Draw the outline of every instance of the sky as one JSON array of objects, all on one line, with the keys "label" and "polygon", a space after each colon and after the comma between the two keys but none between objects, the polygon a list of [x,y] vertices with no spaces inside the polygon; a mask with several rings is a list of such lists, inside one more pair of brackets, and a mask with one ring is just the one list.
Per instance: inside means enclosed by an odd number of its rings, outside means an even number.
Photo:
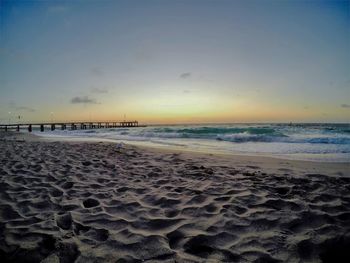
[{"label": "sky", "polygon": [[350,122],[350,1],[264,1],[187,0],[111,1],[12,1],[0,0],[0,123],[33,121],[104,120],[137,120],[143,123],[272,122]]}]

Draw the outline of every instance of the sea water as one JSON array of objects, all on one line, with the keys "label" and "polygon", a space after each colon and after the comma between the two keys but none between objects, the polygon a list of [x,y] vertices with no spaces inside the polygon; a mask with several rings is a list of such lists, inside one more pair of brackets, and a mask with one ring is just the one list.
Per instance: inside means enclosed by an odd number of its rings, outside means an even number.
[{"label": "sea water", "polygon": [[213,153],[235,154],[246,155],[258,155],[290,159],[335,162],[350,162],[350,124],[219,124],[205,125],[194,124],[192,125],[175,125],[153,126],[133,128],[115,128],[84,130],[64,130],[46,131],[43,133],[35,131],[36,134],[43,136],[58,136],[72,138],[105,139],[134,144],[167,148],[171,148]]}]

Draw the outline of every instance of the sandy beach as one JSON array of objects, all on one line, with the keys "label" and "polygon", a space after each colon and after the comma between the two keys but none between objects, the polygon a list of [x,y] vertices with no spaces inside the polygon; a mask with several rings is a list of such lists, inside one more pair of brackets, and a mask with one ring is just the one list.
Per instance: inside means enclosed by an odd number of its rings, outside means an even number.
[{"label": "sandy beach", "polygon": [[217,155],[153,149],[105,142],[71,142],[41,139],[28,134],[0,133],[0,262],[350,262],[350,163],[325,163],[307,162],[258,157]]}]

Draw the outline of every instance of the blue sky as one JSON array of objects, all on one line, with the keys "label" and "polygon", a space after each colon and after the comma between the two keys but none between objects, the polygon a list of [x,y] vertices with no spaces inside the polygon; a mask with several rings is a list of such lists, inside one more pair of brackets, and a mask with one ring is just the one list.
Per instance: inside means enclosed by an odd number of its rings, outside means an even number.
[{"label": "blue sky", "polygon": [[46,120],[54,115],[54,119],[120,119],[123,115],[146,122],[229,122],[284,121],[350,121],[350,24],[349,1],[173,1],[0,1],[0,122],[6,122],[19,114],[25,120]]}]

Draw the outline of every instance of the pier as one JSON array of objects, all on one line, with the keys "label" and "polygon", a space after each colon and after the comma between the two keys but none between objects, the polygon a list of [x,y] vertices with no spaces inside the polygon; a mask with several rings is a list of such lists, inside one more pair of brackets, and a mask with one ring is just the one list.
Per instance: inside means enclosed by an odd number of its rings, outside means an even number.
[{"label": "pier", "polygon": [[138,121],[117,121],[109,122],[111,121],[103,122],[94,122],[88,121],[90,122],[57,122],[35,123],[28,123],[6,124],[0,124],[0,130],[8,131],[9,130],[15,130],[19,132],[22,129],[26,129],[30,132],[32,132],[33,128],[36,127],[42,132],[49,130],[54,131],[55,129],[66,130],[75,130],[79,129],[81,130],[90,129],[113,128],[118,128],[141,127],[145,127],[145,125],[139,125]]}]

